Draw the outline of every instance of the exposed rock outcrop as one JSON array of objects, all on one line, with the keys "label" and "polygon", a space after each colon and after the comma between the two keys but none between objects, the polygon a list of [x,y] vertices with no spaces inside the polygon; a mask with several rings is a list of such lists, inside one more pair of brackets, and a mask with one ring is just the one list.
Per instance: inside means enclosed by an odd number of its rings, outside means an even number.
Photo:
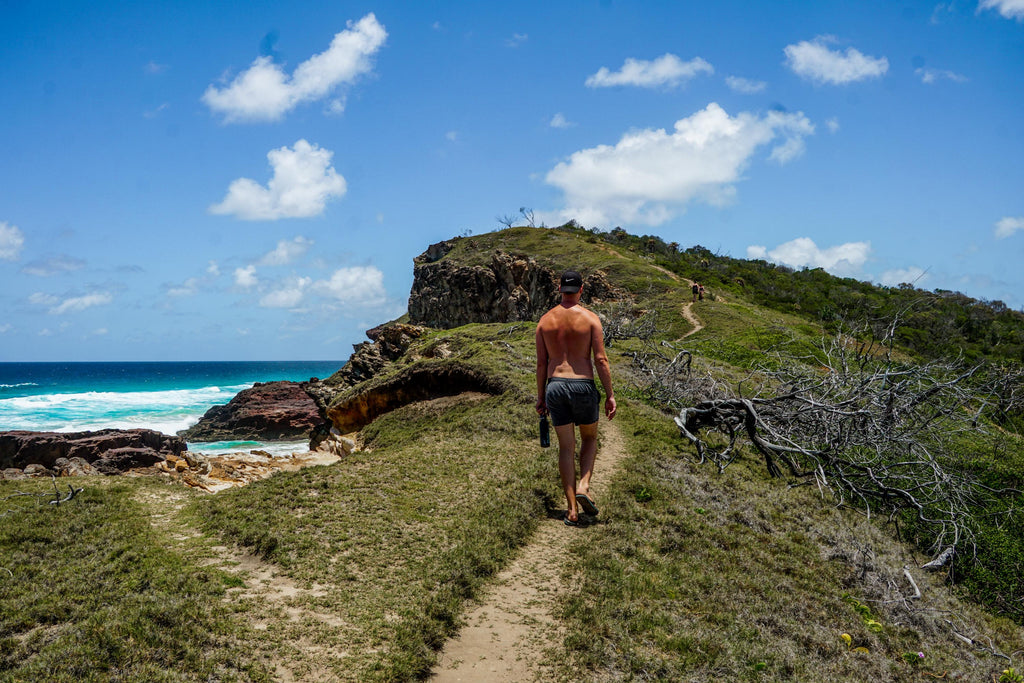
[{"label": "exposed rock outcrop", "polygon": [[[560,274],[538,263],[532,257],[495,251],[488,266],[464,266],[443,259],[451,247],[441,247],[451,243],[441,243],[431,247],[414,260],[414,280],[409,299],[409,315],[412,322],[435,328],[447,329],[471,323],[509,322],[535,320],[559,302],[558,283]],[[611,285],[603,272],[597,271],[586,276],[581,300],[585,303],[629,298],[627,294]]]},{"label": "exposed rock outcrop", "polygon": [[459,363],[448,362],[415,365],[376,385],[367,387],[341,399],[328,409],[328,415],[337,433],[343,434],[357,431],[380,415],[413,402],[433,399],[472,391],[493,394],[502,393],[508,389],[499,379]]},{"label": "exposed rock outcrop", "polygon": [[414,268],[414,281],[409,298],[409,313],[411,321],[432,327],[446,329],[476,322],[507,322],[535,319],[558,302],[558,276],[551,270],[539,265],[530,257],[495,252],[488,266],[462,266],[443,260],[429,261],[429,251],[417,258]]},{"label": "exposed rock outcrop", "polygon": [[272,456],[262,451],[253,450],[247,453],[236,453],[205,457],[195,454],[188,459],[170,457],[159,465],[159,469],[167,476],[186,485],[213,493],[227,489],[246,485],[283,471],[295,471],[305,467],[330,464],[339,460],[339,456],[324,452],[295,453],[284,456]]},{"label": "exposed rock outcrop", "polygon": [[[420,326],[401,323],[391,323],[377,326],[367,331],[367,337],[372,341],[355,344],[353,353],[346,365],[324,382],[328,388],[333,388],[332,394],[336,394],[339,388],[347,388],[376,376],[388,363],[401,357],[412,342],[425,334],[427,330]],[[315,392],[321,391],[323,387],[312,386],[306,388]],[[330,401],[326,400],[323,405],[329,405]]]},{"label": "exposed rock outcrop", "polygon": [[[426,333],[426,328],[402,323],[390,323],[377,326],[365,332],[371,341],[353,345],[354,352],[344,367],[323,382],[312,382],[304,386],[307,393],[314,398],[322,415],[327,416],[329,408],[336,398],[350,388],[379,374],[389,363],[401,357],[412,343]],[[326,417],[310,434],[310,451],[327,450],[334,453],[350,452],[351,448],[339,443],[340,436]]]},{"label": "exposed rock outcrop", "polygon": [[76,468],[88,472],[80,463],[107,474],[117,474],[132,468],[151,466],[171,455],[178,456],[187,449],[184,439],[147,429],[125,430],[109,429],[92,432],[64,433],[20,431],[0,432],[0,468],[14,468],[23,469],[30,465],[38,465],[61,474]]},{"label": "exposed rock outcrop", "polygon": [[229,403],[210,408],[196,425],[177,433],[182,437],[191,441],[203,442],[241,440],[273,440],[306,439],[314,428],[323,423],[324,419],[316,402],[304,388],[303,383],[283,381],[256,384],[251,388],[239,392]]}]

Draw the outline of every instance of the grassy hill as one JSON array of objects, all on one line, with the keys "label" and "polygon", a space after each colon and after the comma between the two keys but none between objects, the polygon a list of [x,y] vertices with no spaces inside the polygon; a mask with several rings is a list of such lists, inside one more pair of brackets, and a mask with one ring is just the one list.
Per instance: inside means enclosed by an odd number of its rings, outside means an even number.
[{"label": "grassy hill", "polygon": [[[486,379],[477,390],[408,403],[378,417],[359,432],[362,449],[334,465],[286,473],[211,497],[155,478],[76,478],[84,492],[59,506],[27,493],[53,494],[49,480],[0,482],[3,514],[0,530],[0,681],[413,680],[427,677],[444,642],[457,632],[468,604],[562,507],[554,454],[535,445],[533,322],[521,321],[425,331],[360,390],[392,386],[392,379],[456,365]],[[665,340],[694,353],[694,374],[731,388],[764,364],[778,363],[780,345],[812,352],[848,301],[861,301],[842,313],[879,312],[875,299],[924,295],[907,289],[883,290],[814,272],[785,274],[767,264],[731,260],[616,231],[600,235],[570,226],[553,230],[519,228],[456,240],[444,259],[465,265],[486,265],[495,250],[527,255],[553,270],[601,271],[632,300],[595,305],[602,313],[656,321],[651,339],[616,339],[609,348],[628,456],[608,484],[599,525],[573,530],[572,554],[557,558],[567,590],[554,608],[563,631],[535,656],[556,680],[909,681],[931,677],[990,682],[1020,663],[1024,642],[1020,557],[1024,544],[1020,515],[980,517],[978,552],[933,575],[918,569],[928,559],[929,533],[901,518],[869,517],[855,504],[844,505],[791,477],[773,478],[749,444],[724,472],[698,460],[634,366],[635,354]],[[977,311],[994,305],[928,295],[944,308],[937,314],[917,303],[921,320],[977,320],[977,325],[951,325],[963,336],[952,342],[904,334],[901,355],[908,363],[959,348],[976,359],[1019,360],[1020,320],[1013,312],[999,311],[982,321]],[[956,465],[979,474],[991,487],[1022,486],[1024,448],[1010,421],[997,426],[990,415]],[[710,295],[691,309],[704,328],[680,341],[692,328],[682,310],[691,298],[686,278],[700,278]],[[1000,499],[1009,509],[1024,504],[1019,492]],[[922,593],[915,599],[905,568]]]}]

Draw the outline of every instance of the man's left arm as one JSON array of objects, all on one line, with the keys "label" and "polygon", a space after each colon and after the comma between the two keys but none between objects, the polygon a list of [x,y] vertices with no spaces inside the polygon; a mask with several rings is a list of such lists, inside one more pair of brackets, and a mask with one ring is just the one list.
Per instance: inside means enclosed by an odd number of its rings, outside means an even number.
[{"label": "man's left arm", "polygon": [[617,407],[613,389],[609,363],[603,341],[603,328],[599,319],[595,314],[592,329],[591,345],[594,358],[595,368],[606,395],[605,404],[605,412],[608,420],[613,419],[616,413]]}]

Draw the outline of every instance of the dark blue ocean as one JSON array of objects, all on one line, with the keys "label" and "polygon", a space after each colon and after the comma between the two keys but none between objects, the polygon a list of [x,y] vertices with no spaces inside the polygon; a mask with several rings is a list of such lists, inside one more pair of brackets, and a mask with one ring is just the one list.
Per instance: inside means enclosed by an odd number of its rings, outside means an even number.
[{"label": "dark blue ocean", "polygon": [[[0,431],[23,430],[73,432],[113,428],[146,428],[173,434],[194,424],[211,406],[227,403],[235,394],[257,382],[280,380],[303,381],[313,377],[326,378],[342,367],[346,361],[265,361],[261,362],[166,362],[0,363]],[[218,444],[190,445],[190,450],[208,451],[237,450],[267,446],[256,442],[223,442]],[[274,450],[290,448],[288,444],[279,444]]]}]

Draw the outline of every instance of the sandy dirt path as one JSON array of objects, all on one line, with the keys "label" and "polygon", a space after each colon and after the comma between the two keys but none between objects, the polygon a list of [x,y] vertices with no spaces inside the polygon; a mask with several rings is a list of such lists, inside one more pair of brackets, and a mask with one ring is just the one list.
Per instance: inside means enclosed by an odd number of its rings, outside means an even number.
[{"label": "sandy dirt path", "polygon": [[693,302],[687,302],[682,309],[682,316],[694,327],[689,331],[679,339],[684,339],[694,334],[704,328],[703,323],[692,313]]},{"label": "sandy dirt path", "polygon": [[[288,577],[278,566],[242,549],[202,542],[204,558],[197,558],[198,564],[214,566],[244,579],[244,586],[228,589],[228,601],[249,606],[243,614],[256,632],[293,625],[298,630],[287,651],[254,652],[255,656],[271,669],[280,683],[299,683],[337,680],[324,665],[325,660],[345,656],[344,647],[328,650],[317,644],[304,633],[309,629],[301,625],[316,624],[323,630],[347,626],[339,616],[310,608],[304,599],[326,594],[329,588],[315,584],[304,588]],[[136,498],[147,508],[152,526],[166,535],[173,549],[187,555],[198,551],[191,545],[203,536],[203,532],[182,521],[180,514],[190,498],[184,486],[170,486],[161,488],[149,488]]]},{"label": "sandy dirt path", "polygon": [[[560,648],[562,632],[553,614],[559,597],[564,590],[559,572],[570,547],[588,529],[566,527],[560,515],[543,521],[530,543],[522,549],[518,558],[499,574],[494,584],[467,613],[466,623],[459,635],[447,643],[429,681],[436,683],[492,681],[517,682],[553,680],[553,674],[543,668],[541,661],[544,650],[550,647]],[[608,485],[626,454],[618,423],[603,421],[600,426],[601,437],[592,489],[599,510]],[[556,472],[557,449],[552,449],[552,472]]]}]

